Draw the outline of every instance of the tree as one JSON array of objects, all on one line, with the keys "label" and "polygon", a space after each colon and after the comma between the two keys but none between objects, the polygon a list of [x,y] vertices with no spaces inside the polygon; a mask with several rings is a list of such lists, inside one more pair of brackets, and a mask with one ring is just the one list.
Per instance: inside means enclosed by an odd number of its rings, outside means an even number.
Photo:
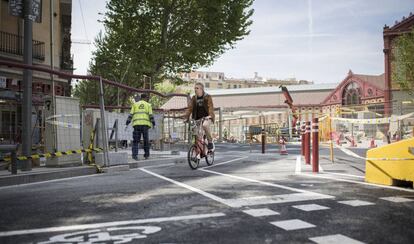
[{"label": "tree", "polygon": [[[95,41],[97,47],[90,68],[90,72],[112,79],[108,73],[110,72],[120,80],[128,63],[130,66],[123,83],[136,87],[143,88],[143,76],[148,76],[154,85],[166,79],[178,84],[180,80],[176,77],[177,73],[190,71],[201,67],[210,65],[227,50],[234,47],[237,42],[249,34],[248,27],[253,23],[250,19],[253,13],[251,7],[253,0],[161,0],[157,1],[149,0],[111,0],[107,2],[107,10],[104,16],[103,21],[105,28],[105,35],[100,34]],[[109,98],[105,101],[112,101],[113,93],[107,90]]]},{"label": "tree", "polygon": [[405,34],[397,38],[394,47],[394,57],[393,68],[392,79],[398,83],[402,90],[408,91],[410,95],[414,93],[414,29],[409,33]]},{"label": "tree", "polygon": [[[176,87],[175,85],[168,82],[162,82],[164,83],[159,83],[154,86],[156,87],[154,87],[156,91],[166,94],[175,92],[176,91]],[[152,103],[153,108],[160,108],[167,100],[168,102],[168,98],[164,98],[157,96],[151,96],[150,101],[151,105]]]}]

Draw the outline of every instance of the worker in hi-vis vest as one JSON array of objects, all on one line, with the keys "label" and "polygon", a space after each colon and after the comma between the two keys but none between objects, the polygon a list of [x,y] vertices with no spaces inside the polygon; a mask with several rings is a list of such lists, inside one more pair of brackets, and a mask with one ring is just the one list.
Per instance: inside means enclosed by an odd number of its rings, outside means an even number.
[{"label": "worker in hi-vis vest", "polygon": [[138,146],[141,138],[141,134],[143,135],[144,145],[144,158],[147,159],[150,155],[150,148],[148,132],[150,128],[155,126],[155,122],[153,116],[152,107],[150,103],[148,103],[149,96],[145,93],[141,95],[141,99],[133,104],[131,109],[130,114],[126,122],[127,127],[132,121],[132,125],[134,129],[133,134],[132,157],[133,159],[138,160]]}]

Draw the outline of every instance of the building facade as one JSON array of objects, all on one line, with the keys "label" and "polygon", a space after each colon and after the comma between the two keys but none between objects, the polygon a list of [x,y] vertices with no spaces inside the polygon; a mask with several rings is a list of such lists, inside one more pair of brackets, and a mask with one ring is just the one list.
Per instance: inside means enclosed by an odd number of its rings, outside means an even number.
[{"label": "building facade", "polygon": [[[40,23],[33,22],[33,65],[56,70],[69,73],[73,72],[73,59],[71,53],[71,26],[72,0],[58,0],[54,1],[42,1],[41,10],[42,15]],[[0,66],[0,140],[5,141],[20,142],[21,118],[21,100],[23,89],[23,70],[5,66]],[[23,19],[9,14],[9,1],[0,0],[0,60],[14,62],[23,63],[23,52],[24,28]],[[70,96],[70,80],[60,78],[56,76],[52,77],[49,74],[35,71],[33,73],[33,124],[37,126],[37,118],[41,112],[43,104],[43,97],[46,95],[52,95],[52,78],[55,85],[54,94],[60,96]]]},{"label": "building facade", "polygon": [[408,17],[403,17],[401,21],[396,21],[394,25],[390,27],[385,25],[383,29],[384,51],[385,82],[385,113],[388,115],[395,113],[400,114],[404,112],[400,104],[404,101],[412,99],[412,95],[408,94],[409,93],[401,90],[397,82],[394,81],[392,77],[393,77],[394,48],[396,39],[402,35],[409,33],[413,30],[414,26],[414,16],[411,12]]},{"label": "building facade", "polygon": [[235,89],[246,88],[269,87],[277,87],[281,85],[297,85],[312,84],[314,83],[309,81],[303,80],[297,80],[294,78],[284,80],[276,79],[266,79],[257,75],[259,74],[256,71],[253,78],[245,79],[230,78],[226,78],[224,72],[214,72],[194,71],[189,73],[182,73],[178,76],[184,81],[183,85],[179,86],[179,90],[182,91],[192,90],[196,82],[202,82],[206,88],[211,89]]}]

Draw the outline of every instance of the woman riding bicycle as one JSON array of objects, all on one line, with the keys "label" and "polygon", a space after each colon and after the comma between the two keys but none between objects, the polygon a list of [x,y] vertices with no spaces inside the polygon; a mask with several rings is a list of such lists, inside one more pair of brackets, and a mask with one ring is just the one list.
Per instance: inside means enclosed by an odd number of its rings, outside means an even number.
[{"label": "woman riding bicycle", "polygon": [[188,106],[188,109],[185,114],[183,119],[188,120],[192,113],[192,119],[197,120],[204,118],[206,118],[204,121],[202,126],[208,141],[208,148],[209,150],[213,149],[212,137],[210,130],[210,126],[211,120],[214,124],[215,115],[214,112],[214,108],[213,104],[212,97],[204,91],[204,85],[198,81],[195,85],[195,94],[192,98]]}]

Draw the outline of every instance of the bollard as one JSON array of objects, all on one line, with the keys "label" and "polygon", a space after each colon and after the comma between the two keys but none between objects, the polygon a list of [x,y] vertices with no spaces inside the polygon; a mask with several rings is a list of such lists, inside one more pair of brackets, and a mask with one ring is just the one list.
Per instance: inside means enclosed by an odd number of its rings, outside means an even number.
[{"label": "bollard", "polygon": [[312,168],[315,173],[319,172],[319,141],[318,118],[314,118],[312,122]]},{"label": "bollard", "polygon": [[309,121],[306,122],[305,135],[305,162],[306,164],[310,164],[310,142],[311,136],[310,132],[311,126],[311,122]]},{"label": "bollard", "polygon": [[301,129],[301,155],[304,156],[305,156],[305,122],[302,122]]},{"label": "bollard", "polygon": [[265,131],[266,130],[262,129],[262,138],[261,136],[262,144],[262,154],[265,154],[265,148],[266,138]]},{"label": "bollard", "polygon": [[370,142],[370,148],[373,148],[377,147],[375,143],[375,141],[373,137]]},{"label": "bollard", "polygon": [[6,144],[2,144],[1,146],[0,144],[0,152],[12,153],[11,154],[11,172],[13,175],[17,174],[18,165],[17,164],[17,158],[16,153],[18,149],[18,145],[10,144],[4,145]]},{"label": "bollard", "polygon": [[16,151],[12,151],[11,154],[11,173],[14,175],[18,174],[17,173],[17,160]]},{"label": "bollard", "polygon": [[356,145],[355,140],[353,136],[351,138],[351,147],[357,147],[357,143]]}]

